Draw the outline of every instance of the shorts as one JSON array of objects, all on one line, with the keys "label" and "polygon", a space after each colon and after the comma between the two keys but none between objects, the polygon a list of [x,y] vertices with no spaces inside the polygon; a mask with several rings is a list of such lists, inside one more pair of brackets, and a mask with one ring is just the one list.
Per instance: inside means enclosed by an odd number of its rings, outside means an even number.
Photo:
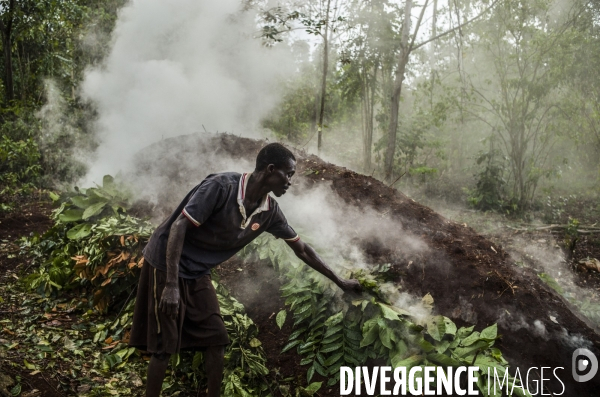
[{"label": "shorts", "polygon": [[210,275],[205,275],[195,279],[187,279],[179,278],[180,303],[177,317],[173,319],[163,313],[158,307],[166,281],[166,273],[153,267],[145,259],[140,276],[131,332],[129,342],[130,346],[156,354],[175,354],[182,350],[204,350],[209,346],[228,345],[229,341],[227,333],[220,311],[217,295],[212,283]]}]

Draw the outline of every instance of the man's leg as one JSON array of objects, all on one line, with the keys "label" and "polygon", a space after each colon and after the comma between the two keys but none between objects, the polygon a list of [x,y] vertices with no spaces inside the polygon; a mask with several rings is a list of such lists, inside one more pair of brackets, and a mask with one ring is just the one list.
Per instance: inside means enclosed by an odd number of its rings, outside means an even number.
[{"label": "man's leg", "polygon": [[165,353],[159,355],[155,354],[152,355],[148,368],[147,377],[146,383],[147,383],[146,393],[146,397],[158,397],[162,389],[162,385],[169,362],[170,355]]},{"label": "man's leg", "polygon": [[219,345],[217,346],[209,346],[205,353],[205,368],[208,378],[208,397],[220,397],[220,392],[223,374],[224,346]]}]

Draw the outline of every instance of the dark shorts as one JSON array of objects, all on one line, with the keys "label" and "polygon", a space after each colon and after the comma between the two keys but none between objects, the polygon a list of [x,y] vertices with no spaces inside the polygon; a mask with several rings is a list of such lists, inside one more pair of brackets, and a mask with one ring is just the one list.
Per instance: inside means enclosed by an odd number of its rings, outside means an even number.
[{"label": "dark shorts", "polygon": [[138,288],[132,328],[130,334],[129,345],[155,354],[175,354],[182,350],[204,350],[207,346],[226,345],[230,343],[221,314],[216,293],[209,274],[195,279],[179,279],[180,303],[177,317],[172,319],[160,311],[158,307],[166,280],[166,273],[156,269],[145,261],[141,273]]}]

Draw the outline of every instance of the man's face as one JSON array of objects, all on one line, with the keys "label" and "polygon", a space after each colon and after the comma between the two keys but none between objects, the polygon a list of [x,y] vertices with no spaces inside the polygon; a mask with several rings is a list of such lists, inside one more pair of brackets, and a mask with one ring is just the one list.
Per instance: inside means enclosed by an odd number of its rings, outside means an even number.
[{"label": "man's face", "polygon": [[296,161],[289,159],[287,163],[283,166],[277,167],[271,164],[267,167],[268,176],[266,180],[266,185],[273,193],[276,197],[281,197],[287,190],[291,185],[291,179],[295,172],[296,168]]}]

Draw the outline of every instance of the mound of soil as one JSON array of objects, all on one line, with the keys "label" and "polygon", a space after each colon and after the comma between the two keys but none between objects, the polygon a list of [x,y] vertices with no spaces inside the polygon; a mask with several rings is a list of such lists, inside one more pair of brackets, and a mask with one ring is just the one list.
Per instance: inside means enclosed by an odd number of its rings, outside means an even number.
[{"label": "mound of soil", "polygon": [[[557,372],[569,395],[592,396],[600,389],[600,376],[586,383],[575,382],[571,375],[572,352],[579,347],[586,347],[599,357],[600,336],[591,323],[577,314],[575,309],[549,287],[532,270],[516,267],[504,250],[469,227],[452,222],[376,179],[325,162],[315,156],[296,151],[298,176],[306,189],[327,183],[335,193],[349,205],[361,208],[369,205],[383,216],[401,224],[405,230],[419,237],[432,249],[415,263],[408,260],[402,250],[376,238],[355,241],[373,263],[390,263],[394,281],[407,291],[419,296],[429,293],[435,298],[435,311],[449,317],[459,325],[476,324],[476,329],[480,330],[494,323],[499,323],[499,331],[503,336],[497,345],[510,363],[513,371],[517,365],[523,374],[533,367],[564,367]],[[220,266],[223,281],[246,307],[250,315],[261,330],[264,345],[272,367],[280,367],[284,377],[306,372],[298,364],[299,358],[292,353],[279,354],[291,330],[277,328],[273,316],[284,306],[277,291],[278,281],[264,269],[243,269],[240,273],[229,268],[244,266],[239,264],[231,266],[227,263]],[[170,170],[170,184],[199,182],[202,178],[195,167],[181,159],[197,153],[219,153],[251,163],[265,142],[228,135],[219,135],[207,141],[196,136],[185,136],[166,140],[145,150],[145,157],[140,160],[140,170]],[[247,290],[237,279],[245,272],[257,272],[260,276],[253,279],[254,292]],[[548,392],[561,393],[562,385],[553,378],[545,383]],[[269,292],[269,299],[257,301],[257,291]],[[159,155],[173,150],[178,149],[177,157]]]}]

